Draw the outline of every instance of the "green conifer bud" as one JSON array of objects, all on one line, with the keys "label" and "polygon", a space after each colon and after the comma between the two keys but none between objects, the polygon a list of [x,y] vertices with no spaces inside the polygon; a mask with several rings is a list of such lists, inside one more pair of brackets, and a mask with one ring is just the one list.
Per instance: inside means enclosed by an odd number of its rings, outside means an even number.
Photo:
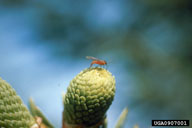
[{"label": "green conifer bud", "polygon": [[22,101],[18,95],[17,95],[15,90],[5,81],[0,78],[0,128],[30,128],[35,126],[35,122],[33,118],[30,114],[28,110],[24,104],[23,105]]},{"label": "green conifer bud", "polygon": [[106,112],[110,106],[113,100],[115,93],[115,79],[110,72],[105,69],[101,68],[88,68],[79,73],[70,83],[67,90],[64,101],[64,122],[70,125],[80,125],[84,127],[93,126],[104,120]]}]

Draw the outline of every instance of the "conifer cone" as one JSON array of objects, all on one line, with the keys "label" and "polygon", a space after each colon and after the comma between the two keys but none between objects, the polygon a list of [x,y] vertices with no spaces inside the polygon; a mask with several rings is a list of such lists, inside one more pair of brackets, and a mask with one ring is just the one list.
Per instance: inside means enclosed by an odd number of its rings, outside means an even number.
[{"label": "conifer cone", "polygon": [[71,81],[64,99],[64,111],[63,115],[64,119],[64,122],[72,126],[77,126],[88,127],[96,125],[103,121],[106,115],[106,112],[110,106],[114,98],[115,92],[115,79],[110,72],[105,69],[96,67],[97,68],[90,68],[86,69],[81,72]]},{"label": "conifer cone", "polygon": [[27,108],[26,107],[22,102],[21,98],[17,95],[15,90],[5,81],[0,78],[0,128],[31,128],[35,126],[35,122],[33,118],[30,114]]}]

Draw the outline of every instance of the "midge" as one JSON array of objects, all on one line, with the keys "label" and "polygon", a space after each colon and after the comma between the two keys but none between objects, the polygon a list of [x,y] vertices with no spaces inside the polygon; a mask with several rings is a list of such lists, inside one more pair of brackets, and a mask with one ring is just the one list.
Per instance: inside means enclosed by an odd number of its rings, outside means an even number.
[{"label": "midge", "polygon": [[93,64],[103,65],[107,65],[107,62],[105,60],[101,60],[91,56],[86,56],[86,58],[92,60],[90,67],[92,67]]}]

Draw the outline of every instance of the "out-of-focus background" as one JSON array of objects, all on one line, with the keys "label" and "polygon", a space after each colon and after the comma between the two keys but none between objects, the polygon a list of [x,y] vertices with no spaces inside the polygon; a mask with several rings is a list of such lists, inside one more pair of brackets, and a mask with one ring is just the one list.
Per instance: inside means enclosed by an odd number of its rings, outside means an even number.
[{"label": "out-of-focus background", "polygon": [[98,0],[94,1],[90,0],[81,1],[71,0],[52,0],[34,0],[30,1],[22,0],[2,0],[0,3],[0,76],[11,84],[22,98],[26,105],[30,96],[32,97],[43,112],[54,125],[57,128],[61,127],[61,115],[63,108],[61,94],[65,92],[70,80],[82,70],[90,66],[90,61],[85,59],[87,55],[96,57],[108,61],[108,70],[114,74],[116,78],[116,94],[115,99],[107,114],[108,116],[109,128],[113,127],[117,118],[124,107],[128,107],[129,111],[126,123],[124,128],[132,128],[134,124],[138,124],[141,128],[150,127],[152,119],[192,119],[192,34],[192,0],[162,0],[158,1],[150,0]]}]

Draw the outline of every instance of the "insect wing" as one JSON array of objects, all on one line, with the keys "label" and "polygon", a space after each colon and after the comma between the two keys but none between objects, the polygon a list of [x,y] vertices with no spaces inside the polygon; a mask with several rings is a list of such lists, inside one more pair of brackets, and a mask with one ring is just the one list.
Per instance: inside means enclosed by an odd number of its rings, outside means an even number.
[{"label": "insect wing", "polygon": [[91,56],[86,56],[86,59],[96,60],[100,60],[96,58]]}]

